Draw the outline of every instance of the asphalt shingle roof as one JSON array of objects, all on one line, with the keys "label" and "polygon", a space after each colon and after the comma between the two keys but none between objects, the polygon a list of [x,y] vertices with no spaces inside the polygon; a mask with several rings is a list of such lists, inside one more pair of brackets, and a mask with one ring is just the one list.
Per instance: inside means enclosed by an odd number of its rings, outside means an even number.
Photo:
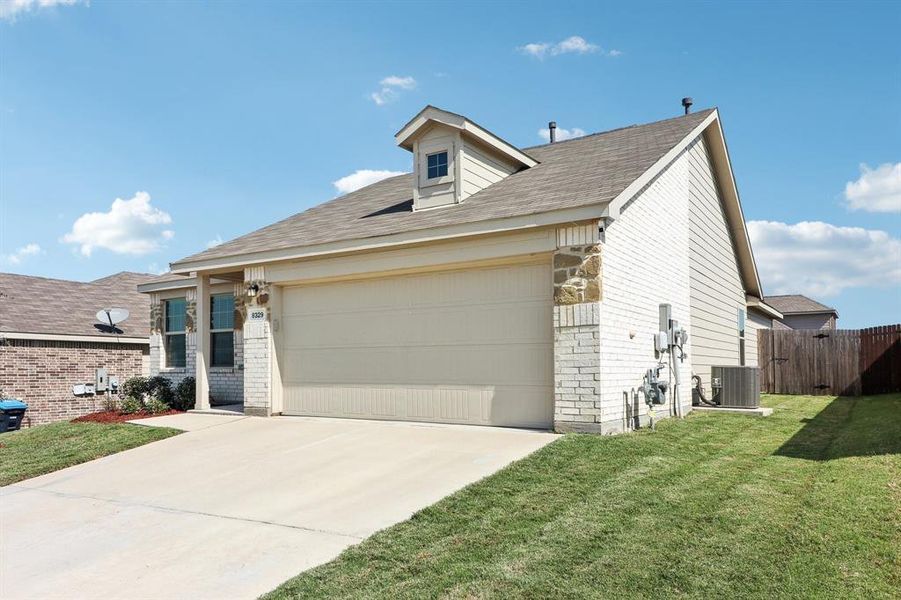
[{"label": "asphalt shingle roof", "polygon": [[632,126],[561,142],[523,149],[541,164],[516,173],[469,197],[461,204],[425,211],[412,212],[413,174],[405,174],[387,179],[316,206],[276,223],[173,263],[177,269],[179,263],[222,258],[257,252],[301,247],[330,242],[354,240],[451,225],[466,224],[506,217],[522,216],[611,201],[715,110],[709,109],[687,115],[644,125]]},{"label": "asphalt shingle roof", "polygon": [[793,295],[787,295],[765,296],[764,302],[784,314],[813,313],[836,312],[834,308],[825,305],[807,297],[802,295],[795,294]]},{"label": "asphalt shingle roof", "polygon": [[149,296],[138,292],[136,286],[153,278],[154,276],[130,272],[122,272],[91,282],[80,282],[4,273],[0,273],[0,333],[4,332],[104,336],[115,339],[115,334],[97,328],[96,312],[104,308],[127,308],[130,313],[129,318],[116,326],[123,332],[119,335],[131,337],[149,337]]},{"label": "asphalt shingle roof", "polygon": [[178,274],[170,272],[166,272],[161,274],[149,276],[145,281],[140,282],[141,284],[160,283],[165,283],[186,280],[190,279],[189,275]]}]

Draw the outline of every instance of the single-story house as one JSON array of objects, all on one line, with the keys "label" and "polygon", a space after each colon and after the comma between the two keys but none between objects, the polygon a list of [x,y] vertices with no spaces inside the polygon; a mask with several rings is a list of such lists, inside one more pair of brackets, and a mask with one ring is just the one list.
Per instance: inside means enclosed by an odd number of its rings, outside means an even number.
[{"label": "single-story house", "polygon": [[766,296],[765,302],[783,314],[782,318],[775,321],[773,325],[774,329],[803,330],[836,330],[838,315],[837,310],[800,294],[791,295],[784,295]]},{"label": "single-story house", "polygon": [[[97,369],[106,369],[107,375],[123,382],[127,377],[149,374],[149,325],[147,317],[150,304],[147,296],[138,292],[135,286],[149,280],[152,276],[131,272],[122,272],[91,282],[82,282],[0,273],[0,389],[4,395],[21,399],[29,405],[27,416],[33,425],[69,419],[102,409],[103,393],[73,393],[74,385],[97,384]],[[123,308],[129,311],[130,317],[112,328],[97,321],[96,312],[110,308]]]},{"label": "single-story house", "polygon": [[172,274],[139,287],[151,297],[151,371],[176,378],[196,373],[198,408],[222,396],[220,382],[241,378],[245,414],[266,416],[276,414],[442,422],[615,433],[647,421],[647,410],[639,393],[646,372],[659,364],[655,346],[663,303],[690,336],[676,365],[682,384],[659,411],[691,410],[690,376],[697,372],[709,390],[711,365],[756,365],[756,331],[782,315],[765,303],[717,110],[711,109],[661,121],[529,148],[518,148],[466,117],[428,105],[395,135],[396,144],[412,153],[413,172],[380,181],[238,238],[172,263]]}]

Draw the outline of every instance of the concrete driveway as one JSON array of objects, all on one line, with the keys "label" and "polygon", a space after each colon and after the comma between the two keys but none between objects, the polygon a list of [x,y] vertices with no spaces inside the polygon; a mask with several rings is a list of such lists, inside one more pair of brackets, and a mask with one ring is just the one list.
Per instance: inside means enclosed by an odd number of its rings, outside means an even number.
[{"label": "concrete driveway", "polygon": [[550,433],[478,427],[288,417],[271,419],[187,414],[144,421],[188,430],[181,435],[0,489],[0,598],[254,598],[298,573],[329,560],[376,531],[408,518],[412,513],[534,451],[556,438]]}]

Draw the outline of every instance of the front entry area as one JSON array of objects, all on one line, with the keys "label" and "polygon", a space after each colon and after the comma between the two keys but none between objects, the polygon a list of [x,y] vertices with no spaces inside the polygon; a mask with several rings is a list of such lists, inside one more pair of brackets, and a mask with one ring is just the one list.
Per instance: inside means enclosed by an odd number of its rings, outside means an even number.
[{"label": "front entry area", "polygon": [[536,262],[289,287],[283,290],[279,360],[285,414],[294,415],[421,421],[550,429],[553,417],[553,337],[551,264],[544,259]]}]

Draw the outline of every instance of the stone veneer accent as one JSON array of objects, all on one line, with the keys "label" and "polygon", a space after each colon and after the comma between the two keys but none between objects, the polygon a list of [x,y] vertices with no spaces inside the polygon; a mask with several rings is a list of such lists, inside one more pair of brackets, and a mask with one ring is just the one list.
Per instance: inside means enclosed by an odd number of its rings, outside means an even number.
[{"label": "stone veneer accent", "polygon": [[553,258],[554,296],[553,322],[554,332],[554,430],[560,432],[578,432],[601,433],[599,302],[602,296],[601,275],[601,247],[598,241],[598,228],[596,223],[557,229],[558,248]]},{"label": "stone veneer accent", "polygon": [[575,246],[567,246],[559,248],[554,256],[554,300],[556,305],[567,305],[591,302],[597,302],[601,300],[601,247],[597,244]]}]

